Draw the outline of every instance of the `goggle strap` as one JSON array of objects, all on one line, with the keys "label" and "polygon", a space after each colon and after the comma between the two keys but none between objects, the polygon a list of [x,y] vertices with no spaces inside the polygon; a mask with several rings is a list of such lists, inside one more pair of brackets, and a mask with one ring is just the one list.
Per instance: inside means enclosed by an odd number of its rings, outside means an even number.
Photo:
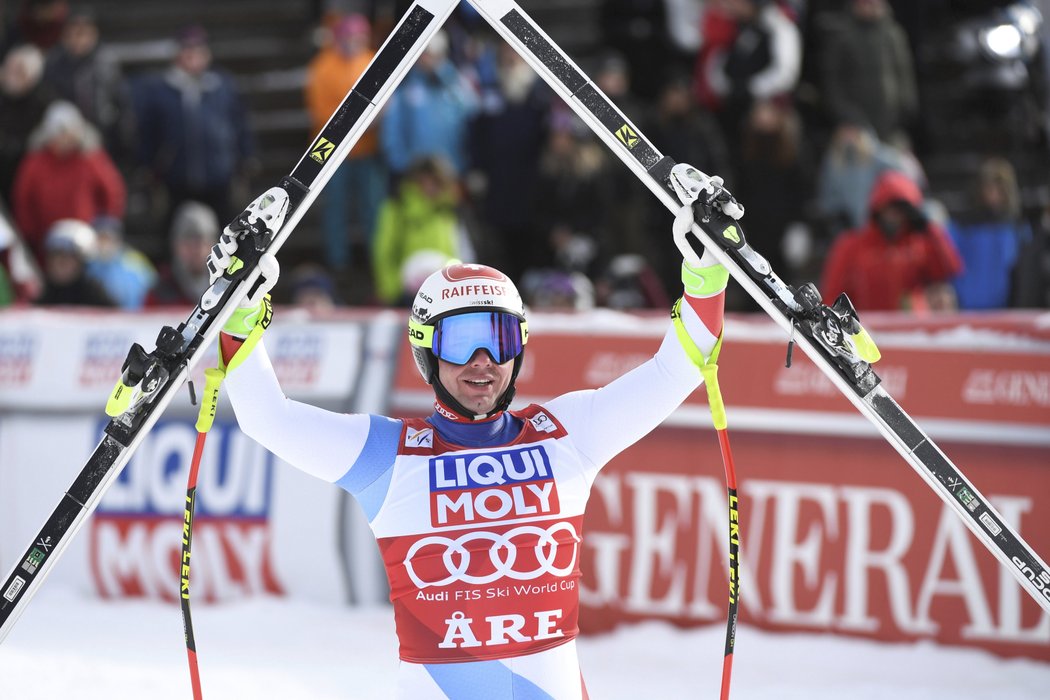
[{"label": "goggle strap", "polygon": [[423,348],[432,348],[435,327],[418,323],[413,319],[409,319],[409,340],[411,345]]}]

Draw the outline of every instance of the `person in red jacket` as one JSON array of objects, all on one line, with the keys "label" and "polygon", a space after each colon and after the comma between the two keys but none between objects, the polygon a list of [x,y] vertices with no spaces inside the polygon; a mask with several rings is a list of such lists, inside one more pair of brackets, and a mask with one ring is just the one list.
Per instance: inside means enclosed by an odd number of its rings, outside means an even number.
[{"label": "person in red jacket", "polygon": [[60,101],[49,106],[40,125],[30,138],[30,150],[18,167],[13,190],[13,213],[16,225],[39,262],[44,260],[44,239],[51,225],[60,220],[73,219],[89,222],[103,216],[120,219],[124,215],[126,192],[124,181],[112,161],[101,147],[98,133],[71,103]]},{"label": "person in red jacket", "polygon": [[830,304],[844,290],[858,310],[937,309],[953,308],[953,296],[947,282],[962,271],[961,258],[944,228],[927,218],[922,210],[923,198],[918,186],[903,173],[888,171],[877,180],[869,199],[869,217],[865,226],[842,233],[834,242],[825,263],[821,288],[826,303]]}]

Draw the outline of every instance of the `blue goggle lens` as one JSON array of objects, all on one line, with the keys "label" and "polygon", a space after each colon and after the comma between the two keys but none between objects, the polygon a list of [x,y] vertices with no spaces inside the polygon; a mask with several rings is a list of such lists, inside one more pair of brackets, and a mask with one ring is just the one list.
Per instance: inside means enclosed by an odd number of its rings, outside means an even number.
[{"label": "blue goggle lens", "polygon": [[478,349],[485,349],[497,364],[502,364],[517,357],[522,352],[523,344],[520,319],[510,314],[499,312],[485,312],[460,314],[447,317],[438,321],[434,333],[432,350],[438,358],[457,365],[467,364]]}]

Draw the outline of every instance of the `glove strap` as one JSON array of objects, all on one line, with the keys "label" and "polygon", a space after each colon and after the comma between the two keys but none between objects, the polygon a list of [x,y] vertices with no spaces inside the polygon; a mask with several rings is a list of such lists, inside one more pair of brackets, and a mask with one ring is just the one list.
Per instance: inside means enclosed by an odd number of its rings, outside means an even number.
[{"label": "glove strap", "polygon": [[717,361],[720,351],[724,334],[720,334],[716,343],[709,357],[705,359],[702,353],[689,335],[681,316],[681,310],[682,298],[679,298],[672,308],[671,315],[678,340],[689,358],[698,368],[704,379],[713,421],[715,427],[720,430],[727,427],[727,419],[724,403],[721,393],[717,375],[718,369]]},{"label": "glove strap", "polygon": [[270,324],[273,316],[273,310],[270,295],[266,294],[257,306],[241,309],[237,309],[223,328],[225,333],[243,340],[228,362],[224,358],[221,345],[219,351],[219,368],[225,373],[229,373],[242,363],[255,347]]}]

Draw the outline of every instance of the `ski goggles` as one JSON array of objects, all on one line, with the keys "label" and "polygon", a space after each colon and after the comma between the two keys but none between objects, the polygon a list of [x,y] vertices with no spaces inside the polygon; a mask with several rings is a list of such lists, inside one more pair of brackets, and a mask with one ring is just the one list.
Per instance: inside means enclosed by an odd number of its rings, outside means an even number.
[{"label": "ski goggles", "polygon": [[438,320],[434,326],[420,324],[413,320],[409,320],[409,334],[411,345],[431,349],[438,358],[456,365],[466,365],[478,349],[485,349],[498,365],[518,357],[527,341],[527,322],[512,314],[503,312],[470,312],[446,317]]}]

